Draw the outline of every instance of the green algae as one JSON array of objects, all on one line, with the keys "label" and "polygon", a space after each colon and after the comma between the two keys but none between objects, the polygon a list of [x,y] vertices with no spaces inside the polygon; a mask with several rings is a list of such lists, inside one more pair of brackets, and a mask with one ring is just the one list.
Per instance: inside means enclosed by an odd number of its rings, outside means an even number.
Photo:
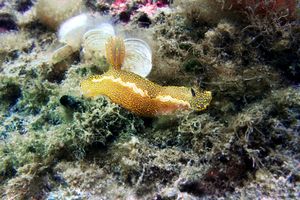
[{"label": "green algae", "polygon": [[[143,128],[143,122],[128,112],[121,109],[117,106],[109,102],[104,98],[100,98],[94,102],[89,102],[90,104],[84,106],[88,108],[84,113],[75,112],[73,121],[70,123],[64,123],[56,126],[58,127],[46,129],[45,124],[45,116],[41,115],[39,120],[35,121],[31,131],[25,135],[17,135],[9,139],[9,142],[1,143],[1,158],[10,164],[2,164],[1,171],[4,175],[7,171],[6,166],[13,165],[13,168],[17,168],[31,162],[38,162],[48,158],[59,157],[58,153],[63,149],[70,154],[65,156],[73,156],[77,158],[82,158],[87,147],[96,144],[107,145],[108,141],[113,141],[110,139],[119,135],[126,134],[128,135],[135,134]],[[47,109],[43,112],[49,114]]]},{"label": "green algae", "polygon": [[[0,156],[1,160],[0,171],[1,176],[0,180],[2,183],[8,178],[14,176],[17,171],[17,177],[21,178],[24,173],[33,178],[36,176],[34,171],[38,169],[44,172],[60,158],[80,159],[84,158],[87,151],[95,146],[103,148],[120,136],[125,137],[137,133],[143,129],[143,121],[137,118],[130,113],[111,103],[104,98],[100,98],[96,101],[84,103],[86,108],[85,112],[74,112],[74,118],[72,122],[63,122],[63,123],[47,129],[45,125],[45,116],[41,114],[41,118],[32,124],[32,129],[24,135],[18,135],[16,134],[9,138],[6,142],[2,141],[0,148]],[[23,194],[19,193],[20,198],[25,198],[29,194],[26,192]],[[22,172],[23,167],[30,168]],[[42,112],[48,113],[49,109]],[[38,168],[33,171],[32,167]],[[30,188],[34,182],[29,184]],[[11,188],[5,190],[15,190]],[[27,190],[30,194],[30,189]]]},{"label": "green algae", "polygon": [[4,111],[8,109],[8,108],[16,104],[18,99],[21,95],[21,87],[20,85],[15,79],[7,77],[1,77],[0,80],[1,81],[0,84],[1,92],[0,90],[1,97],[0,95],[1,107],[0,106],[1,111]]}]

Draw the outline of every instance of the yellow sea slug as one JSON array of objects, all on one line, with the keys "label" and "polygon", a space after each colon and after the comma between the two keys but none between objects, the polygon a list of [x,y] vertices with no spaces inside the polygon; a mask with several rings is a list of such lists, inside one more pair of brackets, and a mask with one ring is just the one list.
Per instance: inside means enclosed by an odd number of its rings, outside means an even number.
[{"label": "yellow sea slug", "polygon": [[89,97],[95,97],[100,95],[104,95],[110,98],[113,102],[118,104],[134,113],[141,116],[145,116],[149,117],[161,115],[168,115],[180,110],[193,109],[199,111],[204,110],[209,105],[212,98],[210,91],[203,91],[189,87],[167,86],[161,86],[131,72],[121,70],[121,66],[124,60],[125,50],[126,50],[122,39],[116,37],[108,39],[106,46],[106,57],[108,61],[112,66],[107,72],[101,75],[92,76],[81,82],[81,89],[84,96]]}]

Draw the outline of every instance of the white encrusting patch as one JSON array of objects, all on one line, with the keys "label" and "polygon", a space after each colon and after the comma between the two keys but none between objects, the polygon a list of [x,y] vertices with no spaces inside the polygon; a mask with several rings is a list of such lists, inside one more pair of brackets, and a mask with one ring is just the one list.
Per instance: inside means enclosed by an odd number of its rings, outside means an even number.
[{"label": "white encrusting patch", "polygon": [[185,106],[191,107],[189,102],[177,99],[168,95],[166,96],[159,95],[156,97],[155,98],[162,102],[171,102],[175,104],[179,104]]},{"label": "white encrusting patch", "polygon": [[100,78],[93,78],[91,81],[95,83],[97,83],[101,82],[105,80],[109,80],[115,83],[117,83],[125,87],[127,87],[131,89],[134,93],[138,94],[143,97],[149,97],[148,92],[141,89],[137,87],[135,83],[121,81],[123,80],[120,78],[115,78],[112,76],[104,76]]}]

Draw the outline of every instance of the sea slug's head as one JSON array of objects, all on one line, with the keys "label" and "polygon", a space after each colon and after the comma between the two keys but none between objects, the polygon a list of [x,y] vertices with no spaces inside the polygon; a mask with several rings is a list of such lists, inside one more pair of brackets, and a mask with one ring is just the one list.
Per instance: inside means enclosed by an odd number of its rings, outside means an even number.
[{"label": "sea slug's head", "polygon": [[210,103],[212,99],[212,96],[211,91],[205,91],[194,88],[191,88],[190,90],[191,94],[191,98],[189,103],[190,103],[191,108],[197,111],[200,111],[205,110]]}]

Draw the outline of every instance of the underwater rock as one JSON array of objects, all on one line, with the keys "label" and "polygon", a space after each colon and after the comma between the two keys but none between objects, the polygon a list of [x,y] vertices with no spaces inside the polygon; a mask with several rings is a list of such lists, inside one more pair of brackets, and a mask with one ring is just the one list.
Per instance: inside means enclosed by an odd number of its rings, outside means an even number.
[{"label": "underwater rock", "polygon": [[284,16],[285,15],[292,19],[296,18],[297,2],[296,0],[278,0],[270,1],[258,0],[260,1],[252,0],[243,1],[237,0],[227,0],[223,5],[225,9],[230,9],[245,10],[253,14],[257,15],[266,16],[266,15],[272,17],[272,15],[277,14]]},{"label": "underwater rock", "polygon": [[0,110],[10,107],[16,104],[19,98],[21,97],[22,93],[21,87],[17,82],[16,80],[12,78],[2,77],[0,79],[0,99],[1,103]]},{"label": "underwater rock", "polygon": [[76,98],[68,95],[63,95],[60,99],[60,103],[67,108],[73,111],[81,112],[84,111],[83,102]]},{"label": "underwater rock", "polygon": [[109,143],[123,134],[133,134],[143,130],[143,121],[129,112],[108,101],[105,97],[100,97],[95,101],[91,102],[87,102],[85,106],[86,110],[82,113],[74,113],[74,119],[70,128],[68,132],[71,134],[87,134],[85,137],[84,142],[82,147],[93,144],[96,144],[105,146],[109,144]]},{"label": "underwater rock", "polygon": [[73,16],[84,10],[84,5],[82,0],[63,0],[65,1],[57,0],[38,0],[36,4],[36,12],[38,20],[42,23],[48,27],[52,29],[56,29],[61,23],[72,16]]},{"label": "underwater rock", "polygon": [[236,187],[241,185],[249,172],[253,171],[253,166],[252,161],[244,150],[241,149],[237,150],[239,156],[235,157],[236,153],[232,152],[233,156],[227,155],[229,156],[220,155],[216,154],[214,159],[211,164],[211,166],[203,175],[199,180],[181,180],[178,184],[178,188],[181,192],[185,192],[201,197],[207,195],[218,195],[230,190],[232,193]]},{"label": "underwater rock", "polygon": [[184,15],[188,24],[196,27],[200,25],[211,24],[215,24],[219,22],[224,16],[224,11],[222,8],[222,3],[216,0],[188,0],[184,1],[177,0],[174,5],[178,5],[180,9],[179,12],[183,15]]},{"label": "underwater rock", "polygon": [[16,10],[22,13],[23,13],[29,10],[34,4],[34,0],[19,0],[21,1],[17,1]]},{"label": "underwater rock", "polygon": [[135,20],[137,24],[138,22],[138,26],[142,28],[149,28],[152,23],[152,21],[147,14],[143,13],[142,13],[135,15],[133,19],[132,20],[133,22],[131,23],[135,23]]},{"label": "underwater rock", "polygon": [[[108,65],[104,60],[81,63],[77,52],[56,66],[57,70],[50,71],[52,66],[45,61],[45,55],[55,47],[57,38],[54,33],[37,22],[36,18],[24,16],[35,12],[35,6],[24,13],[17,10],[19,2],[26,9],[34,0],[5,0],[0,2],[1,11],[7,9],[21,31],[10,31],[0,35],[1,72],[0,91],[0,198],[24,199],[177,199],[296,199],[299,195],[299,162],[300,142],[299,129],[300,125],[299,58],[299,21],[288,22],[277,18],[268,19],[236,9],[220,11],[218,7],[205,7],[218,1],[200,0],[179,0],[185,5],[178,9],[175,4],[170,13],[162,12],[151,17],[147,13],[135,12],[139,8],[127,7],[125,14],[131,18],[124,30],[114,29],[117,36],[144,38],[151,47],[154,65],[149,80],[165,85],[203,86],[211,91],[214,97],[211,106],[204,113],[194,112],[182,112],[169,118],[148,119],[140,118],[102,97],[94,101],[81,97],[79,82],[87,76],[104,72],[100,68]],[[112,1],[86,0],[86,5],[93,2],[96,11],[109,8]],[[152,22],[148,29],[138,29],[140,22]],[[229,19],[226,12],[236,17]]]},{"label": "underwater rock", "polygon": [[86,3],[85,3],[88,8],[94,12],[98,12],[102,14],[108,14],[110,9],[110,2],[105,1],[91,0],[86,0]]},{"label": "underwater rock", "polygon": [[141,13],[145,14],[149,17],[151,17],[161,8],[167,7],[170,3],[172,1],[165,0],[161,1],[142,1],[122,0],[115,0],[111,6],[111,14],[119,17],[119,20],[126,23],[130,21],[132,17],[136,17],[134,16]]},{"label": "underwater rock", "polygon": [[19,29],[17,24],[16,22],[16,18],[13,16],[7,13],[1,13],[0,16],[0,34],[6,33],[12,31],[17,31]]},{"label": "underwater rock", "polygon": [[32,114],[37,115],[43,108],[43,106],[46,106],[49,102],[52,96],[52,95],[57,94],[56,85],[52,83],[46,82],[48,81],[41,82],[41,80],[36,80],[32,82],[31,81],[31,85],[25,85],[27,84],[22,85],[21,90],[22,88],[22,98],[20,98],[17,105],[16,104],[16,108],[20,113],[20,111],[24,112],[28,114]]}]

